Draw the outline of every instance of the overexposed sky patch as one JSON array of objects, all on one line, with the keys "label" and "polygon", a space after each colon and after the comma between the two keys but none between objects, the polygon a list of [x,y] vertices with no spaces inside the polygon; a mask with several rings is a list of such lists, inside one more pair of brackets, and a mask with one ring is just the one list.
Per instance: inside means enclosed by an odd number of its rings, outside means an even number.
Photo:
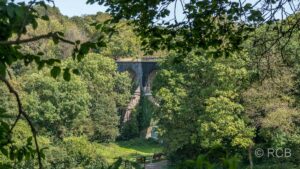
[{"label": "overexposed sky patch", "polygon": [[98,12],[105,12],[105,10],[106,8],[97,4],[90,5],[86,4],[86,0],[55,0],[55,4],[57,8],[58,7],[63,15],[66,15],[71,17],[74,16],[78,16],[91,14],[95,14]]},{"label": "overexposed sky patch", "polygon": [[[90,5],[86,4],[86,0],[54,0],[55,2],[55,6],[59,8],[62,14],[70,17],[75,16],[79,16],[86,15],[95,14],[98,12],[105,12],[106,8],[106,7],[98,5],[97,3]],[[174,15],[179,21],[183,19],[184,19],[183,10],[180,4],[177,4],[177,7],[175,12],[174,9],[174,3],[172,3],[169,8],[171,13],[169,14],[171,15],[164,20],[173,19],[174,19]],[[248,3],[255,4],[256,2],[260,2],[262,1],[254,0],[245,0],[244,3]],[[289,7],[287,3],[285,6],[287,12],[292,13],[290,8]],[[277,11],[276,18],[281,18],[280,15],[281,11]],[[24,1],[27,2],[31,0],[13,0],[16,2],[20,2]],[[191,0],[184,0],[182,1],[186,3],[190,1]],[[279,4],[277,3],[273,5],[275,7]],[[295,4],[299,4],[298,0],[294,0],[298,2]],[[259,5],[255,6],[258,7],[262,7]],[[237,1],[238,3],[238,0],[231,0],[233,1]]]},{"label": "overexposed sky patch", "polygon": [[[90,5],[86,4],[86,1],[88,0],[54,0],[55,4],[55,6],[59,8],[62,14],[70,17],[75,16],[80,16],[84,15],[95,14],[98,12],[105,12],[106,8],[97,4]],[[31,0],[15,0],[15,2],[28,2]],[[51,5],[52,7],[52,4]]]}]

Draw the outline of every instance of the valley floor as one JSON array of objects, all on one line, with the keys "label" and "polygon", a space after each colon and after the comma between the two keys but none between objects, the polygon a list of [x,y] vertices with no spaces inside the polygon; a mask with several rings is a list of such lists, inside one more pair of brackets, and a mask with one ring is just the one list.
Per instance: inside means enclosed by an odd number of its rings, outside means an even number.
[{"label": "valley floor", "polygon": [[102,157],[104,158],[110,163],[114,162],[118,157],[121,157],[126,160],[132,161],[136,161],[136,157],[141,156],[152,157],[154,153],[158,153],[162,152],[162,146],[158,144],[153,141],[150,141],[142,139],[134,139],[134,140],[118,142],[114,143],[102,144],[100,144],[98,148],[101,153]]}]

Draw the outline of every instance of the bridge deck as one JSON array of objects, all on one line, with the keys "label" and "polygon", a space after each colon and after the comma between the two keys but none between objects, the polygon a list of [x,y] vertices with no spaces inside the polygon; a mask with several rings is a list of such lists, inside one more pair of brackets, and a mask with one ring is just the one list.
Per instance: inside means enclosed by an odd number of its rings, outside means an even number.
[{"label": "bridge deck", "polygon": [[147,57],[143,58],[121,58],[116,60],[116,62],[132,62],[130,63],[135,62],[159,62],[157,61],[161,60],[161,58],[155,57]]}]

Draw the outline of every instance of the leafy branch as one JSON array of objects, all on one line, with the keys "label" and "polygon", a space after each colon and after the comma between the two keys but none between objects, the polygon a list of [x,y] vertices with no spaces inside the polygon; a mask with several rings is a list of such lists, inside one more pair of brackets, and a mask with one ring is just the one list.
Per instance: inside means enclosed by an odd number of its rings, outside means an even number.
[{"label": "leafy branch", "polygon": [[[1,137],[0,148],[1,153],[13,160],[17,157],[19,161],[28,156],[34,158],[34,155],[37,154],[38,165],[40,169],[43,169],[42,158],[44,158],[43,149],[40,149],[37,139],[37,131],[31,119],[28,114],[24,109],[19,95],[7,77],[12,77],[8,69],[15,62],[22,60],[26,66],[33,62],[37,64],[40,71],[45,65],[52,66],[51,75],[55,78],[62,73],[65,80],[69,81],[71,77],[71,72],[78,74],[78,69],[71,69],[68,67],[62,68],[58,65],[61,60],[53,58],[47,59],[43,59],[44,53],[36,50],[37,54],[27,54],[20,50],[22,44],[37,42],[44,39],[53,41],[55,45],[61,43],[65,43],[73,46],[73,59],[78,61],[82,60],[85,56],[92,49],[104,47],[106,43],[103,36],[92,42],[88,41],[83,43],[79,41],[73,41],[66,39],[63,32],[53,31],[35,36],[26,38],[21,36],[26,34],[28,30],[26,29],[30,26],[35,30],[38,26],[38,19],[49,21],[49,15],[40,16],[40,14],[35,7],[42,6],[46,11],[48,6],[47,6],[44,1],[40,1],[32,0],[27,3],[23,2],[15,3],[13,1],[8,3],[0,1],[0,18],[1,22],[0,41],[0,79],[6,86],[11,94],[13,94],[17,102],[18,113],[10,126],[9,123],[0,120],[0,129],[3,129],[3,136]],[[32,133],[32,137],[28,138],[26,146],[21,148],[17,147],[12,140],[12,134],[18,123],[23,117],[30,127]],[[107,29],[106,32],[112,32],[114,29]],[[31,147],[34,141],[35,150]],[[44,0],[48,2],[54,2],[50,0]],[[18,36],[13,39],[13,35]]]},{"label": "leafy branch", "polygon": [[24,39],[19,39],[11,41],[0,41],[0,45],[18,45],[23,43],[27,43],[37,41],[42,39],[46,39],[51,38],[55,40],[56,40],[73,45],[77,44],[76,43],[72,41],[66,39],[62,37],[63,33],[61,32],[50,32],[50,33],[42,35],[37,36],[32,38]]},{"label": "leafy branch", "polygon": [[17,118],[14,123],[11,129],[11,133],[12,131],[21,117],[22,116],[24,117],[29,125],[30,126],[34,141],[36,149],[36,151],[38,159],[39,169],[41,169],[43,168],[42,161],[42,153],[41,153],[37,139],[37,132],[28,114],[24,111],[22,103],[20,97],[18,93],[10,83],[7,79],[1,76],[0,75],[0,80],[6,85],[10,92],[11,93],[15,96],[18,106],[18,114]]}]

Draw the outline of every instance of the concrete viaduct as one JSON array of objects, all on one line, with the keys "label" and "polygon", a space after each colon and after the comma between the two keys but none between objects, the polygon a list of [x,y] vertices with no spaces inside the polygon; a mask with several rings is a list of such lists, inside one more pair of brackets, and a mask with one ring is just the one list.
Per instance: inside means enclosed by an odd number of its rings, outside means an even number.
[{"label": "concrete viaduct", "polygon": [[[151,89],[152,83],[155,77],[158,67],[158,59],[153,57],[146,57],[148,58],[138,59],[120,59],[116,61],[117,65],[117,68],[119,72],[123,72],[128,71],[136,84],[137,84],[137,87],[128,105],[127,106],[126,110],[122,116],[122,120],[123,124],[124,124],[129,121],[131,116],[132,110],[137,107],[139,103],[141,98],[141,94],[143,94],[148,100],[154,104],[154,105],[158,106],[160,105],[156,102],[151,93]],[[145,133],[145,138],[152,138],[157,139],[157,134],[153,126],[149,126],[144,133]]]},{"label": "concrete viaduct", "polygon": [[[122,120],[124,124],[125,123],[130,120],[131,115],[132,111],[139,103],[142,95],[146,96],[150,102],[151,101],[154,105],[160,106],[155,102],[155,100],[152,96],[151,92],[151,88],[152,82],[156,74],[156,70],[158,69],[158,59],[154,58],[144,58],[142,59],[120,59],[116,61],[117,65],[117,68],[119,72],[124,72],[128,71],[137,85],[137,86],[133,95],[128,105],[127,106],[126,110],[122,116]],[[150,128],[148,133],[147,131],[146,137],[152,137],[151,131]]]},{"label": "concrete viaduct", "polygon": [[137,82],[141,90],[142,94],[147,95],[151,95],[151,85],[156,73],[156,71],[158,68],[158,59],[153,57],[146,57],[148,58],[138,59],[120,59],[116,61],[118,70],[119,72],[123,72],[128,71],[131,75],[133,79]]}]

